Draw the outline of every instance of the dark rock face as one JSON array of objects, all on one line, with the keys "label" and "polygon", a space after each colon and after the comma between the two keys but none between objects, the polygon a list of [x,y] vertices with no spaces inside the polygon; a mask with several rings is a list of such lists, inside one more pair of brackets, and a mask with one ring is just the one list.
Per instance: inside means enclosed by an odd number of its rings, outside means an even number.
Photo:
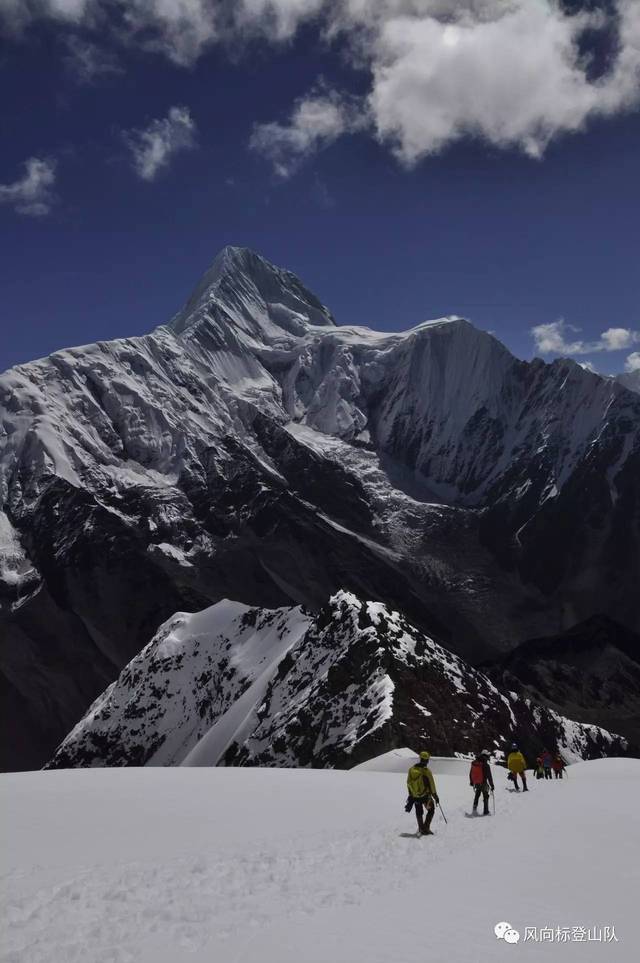
[{"label": "dark rock face", "polygon": [[59,742],[59,733],[69,726],[69,718],[80,717],[95,696],[113,678],[114,666],[97,649],[79,617],[63,610],[52,599],[44,586],[19,607],[7,614],[2,627],[3,671],[0,677],[0,718],[6,760],[17,760],[23,769],[41,768],[43,754],[52,753]]},{"label": "dark rock face", "polygon": [[244,765],[347,768],[393,748],[426,745],[436,754],[470,753],[483,747],[498,751],[515,739],[531,759],[543,745],[559,749],[568,760],[627,753],[625,740],[595,726],[579,724],[503,689],[381,603],[363,602],[351,593],[339,592],[316,615],[299,607],[265,611],[224,601],[194,616],[177,615],[169,621],[96,702],[55,753],[48,768],[111,765]]},{"label": "dark rock face", "polygon": [[198,610],[226,597],[264,608],[301,604],[317,612],[338,589],[381,600],[472,662],[531,638],[558,632],[598,611],[613,615],[632,629],[640,629],[640,481],[640,396],[567,362],[518,362],[499,342],[460,319],[445,319],[392,335],[336,326],[330,314],[294,276],[243,250],[226,249],[207,273],[185,308],[171,323],[144,337],[69,349],[0,376],[0,670],[9,724],[3,727],[2,768],[42,765],[87,707],[173,612]]},{"label": "dark rock face", "polygon": [[606,616],[594,616],[564,633],[526,642],[496,661],[487,663],[482,667],[498,684],[513,689],[539,702],[582,722],[593,722],[621,733],[629,740],[637,753],[640,749],[640,637]]}]

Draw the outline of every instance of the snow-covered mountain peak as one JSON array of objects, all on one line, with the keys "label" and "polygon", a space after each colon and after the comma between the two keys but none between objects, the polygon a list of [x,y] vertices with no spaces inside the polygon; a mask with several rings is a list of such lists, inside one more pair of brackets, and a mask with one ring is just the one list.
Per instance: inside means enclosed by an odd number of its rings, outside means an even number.
[{"label": "snow-covered mountain peak", "polygon": [[[640,462],[640,396],[569,361],[520,361],[492,336],[461,318],[440,318],[405,331],[379,332],[356,326],[336,326],[327,311],[296,277],[244,248],[225,248],[207,271],[181,315],[147,335],[67,349],[0,375],[0,629],[12,642],[4,648],[17,716],[38,720],[24,741],[38,749],[28,764],[37,767],[92,700],[173,612],[203,608],[225,597],[264,607],[301,604],[316,612],[342,585],[364,598],[380,599],[468,653],[552,633],[599,610],[638,627],[638,466]],[[53,661],[51,624],[60,650]],[[70,693],[60,665],[77,688]]]},{"label": "snow-covered mountain peak", "polygon": [[477,329],[473,324],[463,317],[456,315],[450,315],[437,318],[424,320],[414,325],[405,332],[406,336],[415,334],[438,327],[446,328],[453,330],[457,328],[462,329],[469,329],[474,332],[484,333]]},{"label": "snow-covered mountain peak", "polygon": [[231,326],[238,336],[247,335],[254,341],[270,343],[281,339],[283,335],[304,336],[309,326],[335,326],[332,315],[313,293],[309,291],[293,273],[277,267],[261,256],[247,248],[227,246],[217,255],[210,267],[203,275],[183,309],[168,325],[176,334],[191,333],[204,327],[208,332],[212,327],[219,331],[220,325],[225,323]]},{"label": "snow-covered mountain peak", "polygon": [[53,768],[105,765],[180,765],[191,766],[240,765],[350,767],[377,752],[408,742],[413,745],[427,744],[437,753],[471,752],[479,744],[503,745],[516,730],[526,742],[554,743],[578,758],[627,748],[624,740],[600,728],[577,724],[494,685],[490,679],[416,628],[401,613],[378,601],[365,601],[349,590],[338,590],[315,615],[299,606],[275,609],[251,608],[224,601],[196,614],[179,613],[163,624],[150,643],[129,663],[62,743],[49,765]]}]

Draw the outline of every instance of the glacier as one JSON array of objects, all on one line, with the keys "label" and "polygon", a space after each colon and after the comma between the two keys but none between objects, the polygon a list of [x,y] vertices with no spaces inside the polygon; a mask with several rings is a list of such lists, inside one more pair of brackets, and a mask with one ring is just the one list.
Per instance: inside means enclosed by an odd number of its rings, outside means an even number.
[{"label": "glacier", "polygon": [[0,374],[0,611],[3,729],[19,720],[20,738],[3,743],[4,768],[43,765],[87,708],[175,612],[201,610],[226,598],[260,608],[303,605],[315,613],[340,589],[381,601],[467,660],[478,661],[602,612],[637,630],[640,626],[639,557],[640,399],[637,394],[568,360],[520,362],[496,339],[457,316],[423,322],[404,332],[387,333],[336,323],[329,310],[294,276],[247,249],[229,247],[217,256],[178,315],[146,335],[63,350]]}]

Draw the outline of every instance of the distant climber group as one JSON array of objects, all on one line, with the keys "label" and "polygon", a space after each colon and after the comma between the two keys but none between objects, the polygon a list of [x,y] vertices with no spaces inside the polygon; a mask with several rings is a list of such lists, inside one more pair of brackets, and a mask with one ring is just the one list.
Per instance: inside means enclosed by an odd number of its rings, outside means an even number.
[{"label": "distant climber group", "polygon": [[552,774],[557,779],[562,779],[566,765],[558,752],[554,756],[545,748],[539,757],[536,758],[535,774],[537,779],[552,779]]},{"label": "distant climber group", "polygon": [[[430,753],[426,751],[421,751],[418,759],[409,770],[407,778],[408,796],[405,807],[406,812],[415,811],[418,828],[418,835],[433,835],[431,824],[435,811],[435,806],[440,804],[433,774],[429,765]],[[491,751],[483,750],[476,753],[469,770],[469,783],[474,791],[472,811],[469,815],[478,815],[478,807],[481,797],[483,804],[483,815],[490,815],[489,800],[494,794],[494,783],[490,765]],[[513,743],[506,757],[507,779],[513,783],[513,791],[519,792],[518,778],[520,778],[523,793],[528,791],[526,776],[527,762],[517,744]],[[544,778],[562,778],[566,765],[559,752],[553,754],[544,748],[537,758],[534,770],[537,779]]]},{"label": "distant climber group", "polygon": [[[552,779],[553,777],[562,779],[566,764],[559,752],[552,754],[546,747],[537,758],[534,768],[535,779]],[[519,791],[517,778],[520,774],[523,791],[527,791],[526,777],[525,773],[526,767],[526,760],[514,742],[507,758],[508,777],[514,784],[515,790]]]}]

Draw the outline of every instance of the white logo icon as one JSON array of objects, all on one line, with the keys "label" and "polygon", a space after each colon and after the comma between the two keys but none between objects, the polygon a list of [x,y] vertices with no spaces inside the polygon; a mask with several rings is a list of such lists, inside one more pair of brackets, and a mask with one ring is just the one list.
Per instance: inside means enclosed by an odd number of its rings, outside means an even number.
[{"label": "white logo icon", "polygon": [[520,935],[518,931],[512,927],[510,923],[503,921],[495,925],[494,932],[497,939],[504,939],[506,943],[515,944],[520,940]]}]

